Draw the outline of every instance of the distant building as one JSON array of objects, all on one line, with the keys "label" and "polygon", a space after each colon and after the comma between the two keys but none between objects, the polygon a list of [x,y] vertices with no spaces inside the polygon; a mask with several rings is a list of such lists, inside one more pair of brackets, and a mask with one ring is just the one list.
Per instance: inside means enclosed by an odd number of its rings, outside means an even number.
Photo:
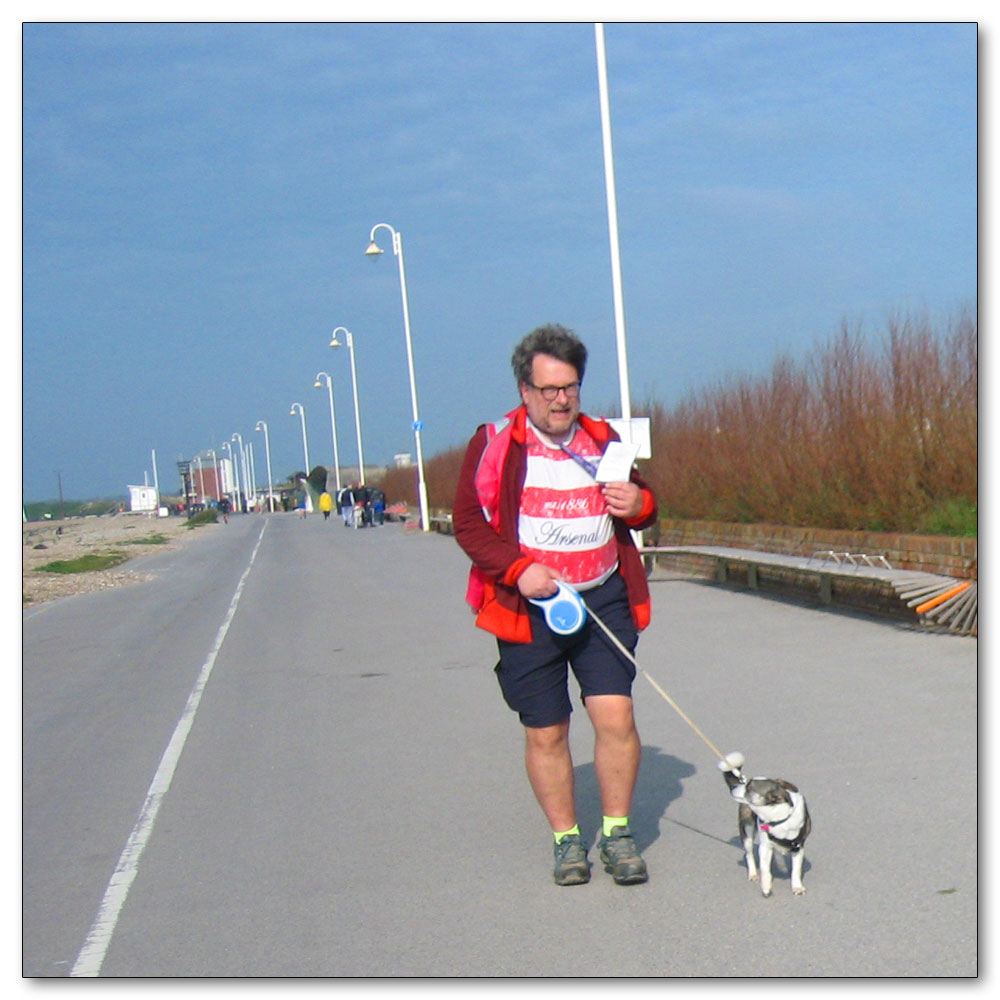
[{"label": "distant building", "polygon": [[156,511],[159,505],[156,487],[146,485],[140,486],[128,485],[130,497],[130,510],[134,512],[147,512]]},{"label": "distant building", "polygon": [[198,462],[193,462],[191,467],[192,485],[196,501],[203,502],[210,500],[218,501],[222,495],[235,493],[235,483],[232,473],[232,464],[228,458],[217,458],[214,466],[209,459],[202,460],[199,456]]},{"label": "distant building", "polygon": [[408,453],[395,454],[393,459],[395,468],[406,468],[412,466],[413,462],[412,454]]}]

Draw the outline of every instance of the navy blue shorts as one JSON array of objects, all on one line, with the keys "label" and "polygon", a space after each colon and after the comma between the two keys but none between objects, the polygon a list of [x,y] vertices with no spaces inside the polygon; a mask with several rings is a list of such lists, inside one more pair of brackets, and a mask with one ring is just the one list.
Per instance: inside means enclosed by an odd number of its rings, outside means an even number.
[{"label": "navy blue shorts", "polygon": [[[497,639],[500,657],[495,670],[506,704],[519,714],[522,725],[539,728],[557,724],[570,716],[572,709],[568,688],[568,667],[572,669],[578,683],[582,700],[592,695],[612,694],[630,696],[636,671],[590,616],[578,632],[569,636],[558,636],[547,627],[542,610],[529,602],[533,640],[529,643],[513,643]],[[628,650],[634,653],[639,636],[633,621],[623,578],[617,572],[599,587],[582,593],[583,598]]]}]

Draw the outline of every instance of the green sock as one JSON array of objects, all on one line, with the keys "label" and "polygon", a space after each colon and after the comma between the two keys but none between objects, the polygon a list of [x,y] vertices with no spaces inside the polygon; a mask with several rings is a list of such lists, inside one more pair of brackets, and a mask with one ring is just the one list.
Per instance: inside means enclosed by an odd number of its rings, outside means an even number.
[{"label": "green sock", "polygon": [[566,831],[556,832],[554,830],[554,837],[557,844],[566,836],[575,834],[579,836],[580,832],[578,824]]},{"label": "green sock", "polygon": [[621,826],[628,826],[628,817],[615,817],[603,816],[603,834],[606,838],[610,836],[614,827]]}]

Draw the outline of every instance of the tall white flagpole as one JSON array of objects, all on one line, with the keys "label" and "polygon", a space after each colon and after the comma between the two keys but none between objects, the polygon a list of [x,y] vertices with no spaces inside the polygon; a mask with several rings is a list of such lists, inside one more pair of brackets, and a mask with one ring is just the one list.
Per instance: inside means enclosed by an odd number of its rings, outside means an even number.
[{"label": "tall white flagpole", "polygon": [[595,36],[598,70],[608,217],[610,240],[615,322],[620,386],[621,414],[623,421],[631,421],[631,404],[630,400],[624,307],[619,243],[613,155],[603,23],[597,22],[595,26]]}]

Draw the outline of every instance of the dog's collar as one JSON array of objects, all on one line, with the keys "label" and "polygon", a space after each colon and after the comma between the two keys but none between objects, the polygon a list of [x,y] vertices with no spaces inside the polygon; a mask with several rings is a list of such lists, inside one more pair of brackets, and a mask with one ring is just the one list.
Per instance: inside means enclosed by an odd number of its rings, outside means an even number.
[{"label": "dog's collar", "polygon": [[788,839],[776,836],[771,832],[773,827],[780,826],[789,819],[791,818],[791,814],[779,823],[773,824],[762,822],[759,823],[759,828],[767,834],[770,840],[779,845],[791,851],[799,850],[804,842],[804,828],[800,830],[799,834],[793,839]]},{"label": "dog's collar", "polygon": [[781,820],[770,822],[763,820],[763,818],[759,818],[759,825],[761,829],[767,832],[770,832],[772,828],[779,827],[790,820],[795,815],[795,807],[793,806],[787,815]]},{"label": "dog's collar", "polygon": [[773,827],[780,826],[784,826],[795,814],[795,808],[783,819],[779,819],[776,823],[768,823],[766,820],[760,819],[760,828],[770,833]]}]

